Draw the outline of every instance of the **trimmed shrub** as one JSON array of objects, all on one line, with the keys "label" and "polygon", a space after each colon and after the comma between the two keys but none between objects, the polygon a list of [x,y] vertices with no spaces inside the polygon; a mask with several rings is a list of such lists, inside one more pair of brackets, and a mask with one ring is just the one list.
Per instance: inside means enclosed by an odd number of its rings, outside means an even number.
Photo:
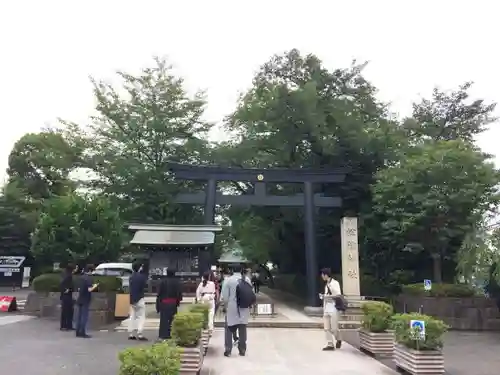
[{"label": "trimmed shrub", "polygon": [[419,296],[440,297],[472,297],[478,294],[476,289],[472,286],[467,284],[448,284],[444,283],[438,284],[433,284],[431,291],[425,291],[423,283],[419,283],[415,284],[404,285],[402,288],[402,292],[403,294]]},{"label": "trimmed shrub", "polygon": [[179,347],[196,347],[198,344],[201,337],[201,331],[203,327],[203,315],[199,313],[195,313],[188,311],[184,312],[180,312],[176,314],[172,323],[172,337]]},{"label": "trimmed shrub", "polygon": [[[417,350],[440,350],[443,346],[443,342],[442,337],[449,327],[442,321],[427,315],[414,313],[412,314],[397,314],[393,316],[391,326],[395,331],[395,337],[397,342],[409,348]],[[425,322],[425,339],[416,340],[418,333],[411,329],[410,324],[411,320],[420,320]]]},{"label": "trimmed shrub", "polygon": [[118,356],[120,363],[119,375],[178,375],[181,365],[181,354],[180,350],[173,341],[169,340],[150,346],[139,346],[126,349],[120,352]]},{"label": "trimmed shrub", "polygon": [[203,317],[203,329],[207,329],[208,327],[209,314],[210,306],[207,304],[201,303],[197,303],[190,306],[189,311],[195,313],[201,314]]},{"label": "trimmed shrub", "polygon": [[[34,290],[39,293],[55,292],[59,292],[62,275],[61,273],[48,273],[35,277],[32,284]],[[122,281],[120,278],[112,276],[91,276],[93,283],[100,283],[97,292],[118,292],[122,290]],[[79,275],[74,275],[73,280],[74,286],[76,291],[79,285]]]},{"label": "trimmed shrub", "polygon": [[371,332],[378,333],[385,332],[390,328],[391,322],[391,318],[394,313],[393,307],[387,303],[375,301],[368,302],[364,302],[362,305],[363,316],[362,323],[363,328]]}]

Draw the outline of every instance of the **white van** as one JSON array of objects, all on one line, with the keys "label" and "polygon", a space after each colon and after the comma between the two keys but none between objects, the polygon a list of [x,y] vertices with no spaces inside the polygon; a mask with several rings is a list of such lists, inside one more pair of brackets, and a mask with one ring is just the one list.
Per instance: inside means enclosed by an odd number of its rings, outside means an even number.
[{"label": "white van", "polygon": [[132,263],[103,263],[98,265],[93,273],[93,274],[97,275],[114,276],[122,278],[122,285],[125,289],[129,287],[129,280],[131,275],[133,271]]}]

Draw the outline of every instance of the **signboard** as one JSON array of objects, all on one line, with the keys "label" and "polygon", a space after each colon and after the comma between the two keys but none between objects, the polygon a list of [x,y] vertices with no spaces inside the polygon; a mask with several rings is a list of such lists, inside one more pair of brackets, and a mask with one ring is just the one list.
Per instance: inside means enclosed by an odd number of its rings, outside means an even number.
[{"label": "signboard", "polygon": [[0,311],[3,312],[8,312],[15,311],[17,310],[17,306],[16,297],[8,296],[0,296]]},{"label": "signboard", "polygon": [[424,290],[429,291],[432,289],[432,283],[430,279],[425,279],[424,282]]},{"label": "signboard", "polygon": [[257,304],[257,315],[272,315],[272,305],[270,304]]},{"label": "signboard", "polygon": [[24,267],[23,272],[23,276],[21,288],[25,288],[29,287],[30,283],[31,269],[31,267]]},{"label": "signboard", "polygon": [[25,261],[26,257],[22,256],[0,256],[0,269],[5,268],[15,268],[19,269]]},{"label": "signboard", "polygon": [[421,320],[411,320],[410,323],[410,328],[412,332],[412,335],[414,335],[414,340],[425,340],[425,322]]}]

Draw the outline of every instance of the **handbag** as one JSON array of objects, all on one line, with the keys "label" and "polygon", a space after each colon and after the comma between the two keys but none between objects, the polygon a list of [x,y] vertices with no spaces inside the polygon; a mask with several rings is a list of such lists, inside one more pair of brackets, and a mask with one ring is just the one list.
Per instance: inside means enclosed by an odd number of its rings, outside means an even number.
[{"label": "handbag", "polygon": [[[333,297],[335,304],[336,311],[337,310],[343,312],[345,312],[347,308],[348,304],[347,301],[343,295],[339,295]],[[333,294],[328,284],[326,284],[329,294],[333,296]]]}]

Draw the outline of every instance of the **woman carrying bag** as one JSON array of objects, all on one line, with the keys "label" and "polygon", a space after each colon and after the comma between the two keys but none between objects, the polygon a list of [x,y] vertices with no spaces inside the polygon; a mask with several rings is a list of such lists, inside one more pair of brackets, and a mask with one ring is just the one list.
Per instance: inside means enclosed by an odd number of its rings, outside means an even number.
[{"label": "woman carrying bag", "polygon": [[199,303],[204,303],[209,304],[209,309],[208,326],[209,331],[212,332],[214,327],[215,301],[216,303],[216,290],[215,283],[209,280],[210,278],[210,273],[208,272],[203,275],[202,281],[199,285],[196,291],[196,301]]}]

